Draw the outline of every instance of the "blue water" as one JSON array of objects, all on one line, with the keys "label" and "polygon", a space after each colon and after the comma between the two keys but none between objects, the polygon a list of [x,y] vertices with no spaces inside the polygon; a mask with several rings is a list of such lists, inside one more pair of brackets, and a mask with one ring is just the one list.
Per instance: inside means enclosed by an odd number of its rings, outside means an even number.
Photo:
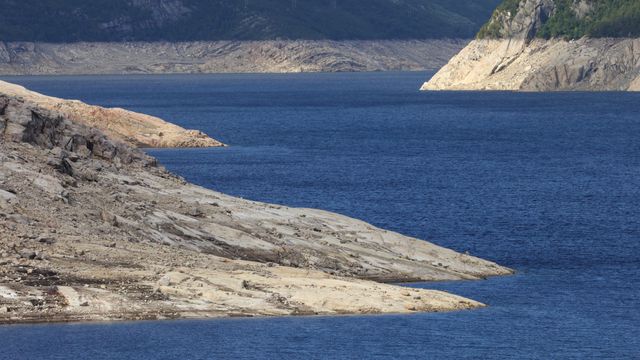
[{"label": "blue water", "polygon": [[191,181],[227,193],[251,199],[337,211],[381,226],[492,260],[519,270],[516,276],[481,281],[414,285],[451,291],[490,304],[488,309],[470,312],[400,316],[262,319],[0,327],[0,358],[82,359],[337,359],[494,359],[640,359],[640,93],[565,93],[543,94],[493,93],[421,93],[416,90],[428,75],[421,73],[380,73],[372,74],[333,74],[8,78],[48,94],[154,114],[189,128],[198,128],[231,145],[227,149],[150,150],[168,168]]}]

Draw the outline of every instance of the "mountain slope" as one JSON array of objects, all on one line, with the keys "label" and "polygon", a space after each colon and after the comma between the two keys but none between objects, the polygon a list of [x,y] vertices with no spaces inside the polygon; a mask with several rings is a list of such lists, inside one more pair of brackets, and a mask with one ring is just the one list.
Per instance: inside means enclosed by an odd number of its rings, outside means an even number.
[{"label": "mountain slope", "polygon": [[448,60],[468,44],[468,40],[458,39],[421,40],[296,40],[181,42],[114,42],[102,43],[90,42],[57,44],[45,43],[0,43],[0,75],[76,74],[181,73],[245,73],[326,72],[355,71],[418,71],[428,69],[438,69],[446,64]]},{"label": "mountain slope", "polygon": [[632,37],[640,35],[640,22],[635,20],[639,15],[640,8],[637,1],[623,0],[584,0],[578,1],[556,0],[505,0],[496,10],[492,18],[479,32],[478,39],[472,42],[456,56],[429,81],[423,85],[422,90],[513,90],[536,91],[573,90],[592,90],[637,91],[640,83],[640,40]]},{"label": "mountain slope", "polygon": [[59,42],[98,41],[160,41],[304,39],[419,39],[442,38],[471,38],[500,0],[369,0],[365,2],[361,0],[94,0],[89,2],[80,0],[46,0],[32,1],[0,0],[0,41]]},{"label": "mountain slope", "polygon": [[[633,37],[640,36],[640,3],[636,0],[582,0],[578,1],[570,0],[555,0],[553,1],[542,2],[542,10],[544,17],[535,33],[536,37],[548,39],[553,38],[578,39],[585,36],[594,38],[603,37]],[[499,5],[489,22],[485,24],[478,34],[478,38],[507,38],[513,36],[512,22],[522,10],[523,16],[528,16],[527,8],[521,8],[520,0],[506,0]]]},{"label": "mountain slope", "polygon": [[66,117],[84,125],[93,127],[108,134],[112,138],[133,146],[161,148],[186,148],[219,147],[225,145],[199,131],[186,129],[165,121],[159,118],[118,108],[104,108],[90,105],[77,101],[61,99],[42,95],[28,90],[23,87],[2,81],[0,81],[0,93],[9,94],[34,103],[42,108],[64,113]]}]

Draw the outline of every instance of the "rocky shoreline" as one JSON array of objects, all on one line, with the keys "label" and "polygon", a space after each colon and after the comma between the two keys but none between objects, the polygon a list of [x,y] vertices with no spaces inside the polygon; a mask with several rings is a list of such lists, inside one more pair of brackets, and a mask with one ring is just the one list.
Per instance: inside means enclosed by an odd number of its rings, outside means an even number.
[{"label": "rocky shoreline", "polygon": [[594,39],[585,38],[572,41],[557,39],[552,40],[536,39],[528,41],[515,39],[489,40],[475,40],[457,55],[429,81],[424,84],[421,90],[486,90],[509,91],[640,91],[640,39]]},{"label": "rocky shoreline", "polygon": [[485,306],[475,301],[439,291],[404,288],[382,282],[457,280],[474,280],[509,274],[513,271],[491,262],[377,228],[361,221],[319,210],[293,208],[238,199],[188,183],[158,166],[154,159],[128,144],[88,125],[96,122],[89,118],[80,121],[37,101],[0,91],[0,323],[14,323],[195,318],[227,316],[269,316],[405,313],[472,309]]},{"label": "rocky shoreline", "polygon": [[[483,30],[494,28],[498,36],[491,38],[480,38],[473,41],[458,54],[431,79],[422,86],[421,90],[480,90],[525,91],[640,91],[640,38],[596,38],[584,37],[577,39],[559,37],[548,39],[542,38],[537,34],[558,11],[557,0],[520,0],[515,14],[498,10]],[[578,20],[588,15],[594,5],[584,1],[575,1],[571,6],[575,16]]]},{"label": "rocky shoreline", "polygon": [[65,43],[61,44],[22,42],[0,43],[0,75],[41,75],[136,74],[235,73],[287,73],[312,72],[396,71],[418,71],[439,69],[454,55],[468,43],[469,39],[428,39],[424,40],[380,40],[374,41],[356,40],[348,41],[310,40],[159,42]]}]

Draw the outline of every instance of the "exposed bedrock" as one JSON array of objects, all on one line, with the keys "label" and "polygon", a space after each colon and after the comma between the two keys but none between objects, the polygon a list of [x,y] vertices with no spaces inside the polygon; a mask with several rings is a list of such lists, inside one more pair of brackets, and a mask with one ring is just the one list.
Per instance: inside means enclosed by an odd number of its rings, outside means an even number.
[{"label": "exposed bedrock", "polygon": [[374,41],[356,40],[350,41],[308,40],[167,42],[77,43],[56,44],[15,42],[11,43],[0,43],[0,74],[6,75],[67,74],[149,74],[184,73],[278,73],[366,71],[413,71],[438,69],[470,41],[466,39],[433,39],[429,40],[380,40]]},{"label": "exposed bedrock", "polygon": [[[432,78],[422,86],[422,90],[505,90],[528,91],[563,91],[570,90],[593,91],[638,91],[640,87],[640,38],[624,38],[590,37],[588,31],[575,38],[565,33],[549,37],[548,23],[554,23],[557,29],[572,28],[565,23],[572,19],[577,22],[584,22],[587,29],[591,18],[599,15],[593,12],[599,9],[592,0],[585,0],[561,3],[556,0],[522,0],[512,9],[502,7],[498,8],[491,19],[480,32],[477,39],[470,43]],[[624,2],[610,3],[608,7],[622,6]]]},{"label": "exposed bedrock", "polygon": [[89,105],[79,101],[61,99],[44,95],[28,90],[23,87],[2,81],[0,81],[0,94],[10,97],[27,101],[32,107],[36,106],[41,109],[45,109],[57,112],[65,119],[100,130],[112,138],[136,147],[148,147],[165,148],[188,147],[192,148],[205,147],[217,147],[225,145],[201,132],[194,130],[188,130],[155,117],[118,108],[106,108]]},{"label": "exposed bedrock", "polygon": [[457,55],[429,81],[423,85],[422,90],[496,90],[551,91],[577,90],[592,91],[640,91],[640,39],[616,39],[604,38],[594,39],[584,38],[579,40],[570,41],[558,39],[552,40],[534,39],[529,42],[515,39],[475,40]]},{"label": "exposed bedrock", "polygon": [[70,119],[63,113],[19,97],[0,93],[0,323],[93,320],[177,318],[223,316],[395,313],[473,309],[484,305],[475,301],[438,291],[410,289],[382,283],[399,281],[472,280],[512,273],[508,269],[491,262],[377,228],[364,222],[320,210],[300,209],[243,200],[190,184],[158,167],[154,159],[101,131]]}]

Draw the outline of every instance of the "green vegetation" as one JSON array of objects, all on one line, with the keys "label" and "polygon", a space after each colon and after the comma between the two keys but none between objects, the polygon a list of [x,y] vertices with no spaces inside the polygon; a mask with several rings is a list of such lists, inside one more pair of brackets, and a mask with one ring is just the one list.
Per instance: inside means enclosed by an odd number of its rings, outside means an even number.
[{"label": "green vegetation", "polygon": [[[640,36],[640,0],[587,0],[591,8],[586,14],[578,15],[576,11],[576,4],[574,0],[554,0],[555,10],[552,16],[548,18],[535,36],[543,38],[556,38],[575,39],[586,36],[591,37],[635,37]],[[520,0],[506,0],[499,5],[490,21],[484,25],[478,34],[478,38],[498,38],[510,35],[504,28],[506,26],[504,14],[509,11],[513,17],[517,11]]]},{"label": "green vegetation", "polygon": [[563,38],[574,39],[582,37],[587,34],[586,29],[587,24],[591,21],[590,16],[588,16],[583,19],[579,19],[572,6],[573,4],[573,0],[555,0],[556,8],[555,14],[543,25],[537,34],[538,37],[545,38]]},{"label": "green vegetation", "polygon": [[640,1],[636,0],[603,0],[596,2],[596,9],[591,26],[587,29],[587,34],[596,37],[635,37],[640,36]]},{"label": "green vegetation", "polygon": [[13,0],[0,0],[0,41],[42,41],[53,42],[138,40],[143,41],[166,40],[170,41],[243,39],[248,40],[283,39],[415,39],[436,38],[471,38],[501,0],[212,0],[44,0],[33,1]]},{"label": "green vegetation", "polygon": [[484,25],[482,27],[477,35],[478,38],[497,38],[501,37],[502,30],[503,26],[501,19],[512,18],[517,14],[518,10],[521,0],[504,0],[495,10],[491,20]]}]

